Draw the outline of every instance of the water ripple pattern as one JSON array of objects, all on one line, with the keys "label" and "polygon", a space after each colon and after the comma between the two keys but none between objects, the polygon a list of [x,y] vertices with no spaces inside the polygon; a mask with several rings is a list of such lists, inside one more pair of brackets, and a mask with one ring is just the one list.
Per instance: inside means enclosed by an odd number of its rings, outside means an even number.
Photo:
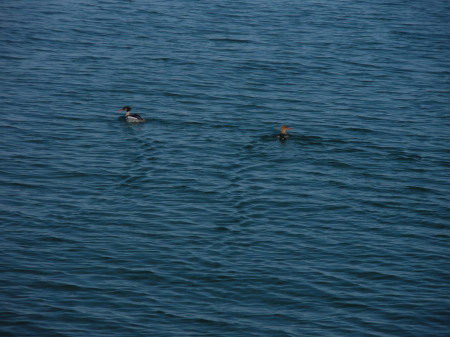
[{"label": "water ripple pattern", "polygon": [[[450,7],[448,1],[250,0],[225,1],[145,0],[58,1],[4,0],[0,2],[0,99],[4,111],[0,122],[0,227],[1,267],[0,336],[120,337],[213,336],[229,337],[366,336],[448,336],[450,317],[449,229],[450,219],[450,90]],[[130,125],[116,120],[125,104],[147,119],[146,124]],[[293,128],[287,141],[279,142],[275,136],[283,123]]]}]

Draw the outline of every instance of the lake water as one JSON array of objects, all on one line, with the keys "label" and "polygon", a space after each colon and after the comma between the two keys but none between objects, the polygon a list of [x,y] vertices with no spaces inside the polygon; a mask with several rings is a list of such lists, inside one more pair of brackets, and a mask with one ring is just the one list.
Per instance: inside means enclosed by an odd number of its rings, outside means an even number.
[{"label": "lake water", "polygon": [[[0,187],[1,271],[0,336],[112,337],[159,336],[282,337],[293,336],[450,336],[450,293],[449,232],[450,218],[450,2],[443,0],[418,1],[282,0],[137,0],[133,1],[105,0],[4,0],[0,2],[0,99],[4,113],[0,123]],[[125,104],[147,119],[146,124],[130,125],[116,120]],[[283,123],[293,128],[287,141],[279,142],[275,136]]]}]

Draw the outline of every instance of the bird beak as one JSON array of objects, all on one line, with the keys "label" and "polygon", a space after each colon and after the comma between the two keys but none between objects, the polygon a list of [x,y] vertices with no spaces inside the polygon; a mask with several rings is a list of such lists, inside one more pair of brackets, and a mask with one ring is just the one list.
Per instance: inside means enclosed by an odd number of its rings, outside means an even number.
[{"label": "bird beak", "polygon": [[292,130],[294,128],[287,128],[287,130]]}]

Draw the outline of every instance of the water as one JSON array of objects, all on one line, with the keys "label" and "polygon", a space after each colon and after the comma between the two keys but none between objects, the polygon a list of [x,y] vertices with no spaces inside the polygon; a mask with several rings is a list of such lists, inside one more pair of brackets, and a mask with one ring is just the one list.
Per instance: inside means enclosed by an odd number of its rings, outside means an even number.
[{"label": "water", "polygon": [[[0,98],[4,112],[0,123],[1,285],[1,336],[258,336],[448,336],[450,300],[448,246],[450,213],[449,204],[450,4],[446,1],[339,1],[317,0],[152,1],[86,0],[58,1],[3,0],[0,4]],[[145,125],[129,125],[118,122],[119,109],[126,104],[149,120]],[[283,123],[293,128],[290,139],[282,144],[273,137]]]}]

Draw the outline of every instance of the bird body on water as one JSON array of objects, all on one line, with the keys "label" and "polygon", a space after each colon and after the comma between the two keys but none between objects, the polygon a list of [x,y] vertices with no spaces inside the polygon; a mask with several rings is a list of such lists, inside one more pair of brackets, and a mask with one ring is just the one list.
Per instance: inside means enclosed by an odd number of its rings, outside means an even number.
[{"label": "bird body on water", "polygon": [[289,137],[289,136],[286,132],[287,130],[291,130],[292,128],[287,127],[286,125],[282,125],[280,128],[280,132],[277,136],[277,139],[281,141],[284,141],[288,139]]},{"label": "bird body on water", "polygon": [[131,107],[129,106],[124,106],[123,108],[118,111],[124,111],[126,112],[125,115],[119,117],[119,120],[121,120],[128,123],[141,123],[145,122],[145,119],[143,118],[138,114],[131,114]]}]

